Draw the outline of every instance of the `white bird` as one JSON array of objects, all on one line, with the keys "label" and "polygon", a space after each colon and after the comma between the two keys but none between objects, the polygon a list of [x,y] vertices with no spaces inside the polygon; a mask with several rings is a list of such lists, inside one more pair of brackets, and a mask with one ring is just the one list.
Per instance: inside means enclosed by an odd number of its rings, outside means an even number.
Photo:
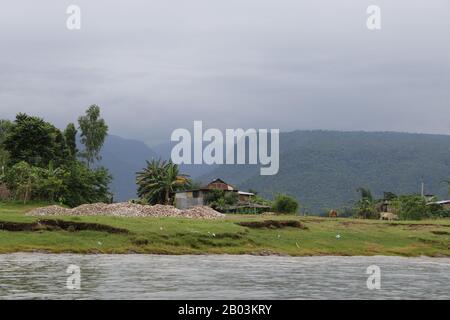
[{"label": "white bird", "polygon": [[336,234],[336,239],[340,239],[341,237],[341,235],[339,233],[337,236]]}]

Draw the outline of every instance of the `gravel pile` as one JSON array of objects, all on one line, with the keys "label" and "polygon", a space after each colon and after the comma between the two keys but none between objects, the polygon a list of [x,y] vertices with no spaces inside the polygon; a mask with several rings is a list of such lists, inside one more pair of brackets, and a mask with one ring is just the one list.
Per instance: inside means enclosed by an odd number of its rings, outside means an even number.
[{"label": "gravel pile", "polygon": [[69,215],[71,214],[70,209],[67,209],[57,205],[54,205],[50,206],[38,208],[37,208],[27,213],[27,215],[35,215],[39,216],[54,215]]},{"label": "gravel pile", "polygon": [[190,209],[182,211],[181,214],[183,217],[194,218],[211,219],[224,217],[224,214],[220,213],[217,211],[207,206],[197,206]]},{"label": "gravel pile", "polygon": [[75,208],[71,209],[64,208],[56,205],[34,209],[26,214],[37,216],[60,215],[87,216],[95,216],[100,215],[124,217],[182,217],[204,219],[213,219],[225,217],[224,215],[206,206],[200,206],[185,210],[178,209],[173,206],[163,205],[144,205],[129,203],[116,203],[112,204],[98,203],[93,204],[85,204]]}]

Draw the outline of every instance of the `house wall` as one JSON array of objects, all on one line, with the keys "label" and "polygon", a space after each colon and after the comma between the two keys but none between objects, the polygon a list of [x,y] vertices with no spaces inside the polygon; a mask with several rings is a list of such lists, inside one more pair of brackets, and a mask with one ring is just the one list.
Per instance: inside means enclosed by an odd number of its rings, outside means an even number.
[{"label": "house wall", "polygon": [[201,191],[189,191],[185,192],[175,193],[175,205],[178,209],[182,209],[182,210],[190,208],[195,206],[204,205],[204,193]]},{"label": "house wall", "polygon": [[238,198],[240,202],[249,202],[250,200],[250,196],[248,195],[239,194]]}]

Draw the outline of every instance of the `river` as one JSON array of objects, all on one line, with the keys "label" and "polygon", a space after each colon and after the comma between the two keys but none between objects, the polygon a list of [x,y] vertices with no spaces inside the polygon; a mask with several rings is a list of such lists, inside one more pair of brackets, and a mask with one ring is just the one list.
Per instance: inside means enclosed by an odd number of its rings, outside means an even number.
[{"label": "river", "polygon": [[[300,257],[212,255],[196,256],[191,255],[177,256],[151,255],[93,255],[19,253],[0,255],[0,299],[450,299],[450,258],[410,258],[377,256],[373,257]],[[366,281],[370,275],[365,272],[369,266],[380,272],[369,289]],[[375,283],[379,283],[379,289],[373,288]]]}]

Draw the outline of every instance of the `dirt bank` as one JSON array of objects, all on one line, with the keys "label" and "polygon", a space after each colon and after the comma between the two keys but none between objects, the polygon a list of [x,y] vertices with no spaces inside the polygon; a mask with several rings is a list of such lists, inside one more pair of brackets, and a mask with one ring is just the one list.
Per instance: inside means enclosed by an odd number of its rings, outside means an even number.
[{"label": "dirt bank", "polygon": [[304,229],[308,229],[305,225],[300,222],[296,220],[266,220],[262,221],[238,222],[238,224],[245,227],[254,228],[262,228],[279,229],[287,227],[297,228]]},{"label": "dirt bank", "polygon": [[111,233],[115,234],[122,233],[129,233],[129,231],[125,229],[117,228],[102,224],[91,223],[77,222],[66,221],[60,220],[39,220],[34,223],[26,223],[12,222],[0,221],[0,230],[10,231],[15,232],[26,231],[30,232],[43,231],[58,231],[63,230],[73,232],[85,230],[96,231]]}]

